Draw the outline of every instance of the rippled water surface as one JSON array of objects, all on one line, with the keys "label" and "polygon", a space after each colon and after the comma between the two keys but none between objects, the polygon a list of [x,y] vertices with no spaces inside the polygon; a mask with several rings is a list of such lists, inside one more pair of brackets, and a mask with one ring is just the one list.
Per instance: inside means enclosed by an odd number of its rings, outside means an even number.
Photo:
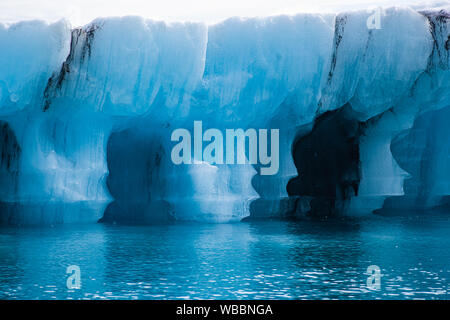
[{"label": "rippled water surface", "polygon": [[[112,226],[99,224],[80,226],[60,226],[52,228],[0,228],[0,299],[248,299],[415,299],[448,299],[450,271],[450,221],[448,217],[434,217],[424,216],[411,218],[375,217],[363,220],[315,222],[311,221],[291,222],[280,221],[246,222],[231,224],[184,224],[149,226]],[[380,291],[368,290],[366,270],[369,265],[379,265],[382,273]],[[78,265],[81,270],[81,290],[67,289],[66,282],[67,278],[66,269],[69,265]]]}]

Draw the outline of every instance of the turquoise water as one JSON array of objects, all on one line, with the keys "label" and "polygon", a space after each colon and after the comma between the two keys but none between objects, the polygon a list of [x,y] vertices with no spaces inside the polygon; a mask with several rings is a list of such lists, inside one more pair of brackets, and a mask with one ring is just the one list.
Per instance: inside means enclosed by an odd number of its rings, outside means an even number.
[{"label": "turquoise water", "polygon": [[[0,228],[0,298],[5,299],[416,299],[448,299],[450,272],[450,218],[443,216],[427,216],[408,218],[375,216],[368,219],[344,221],[308,221],[292,222],[280,221],[246,222],[231,224],[181,224],[150,226],[116,226],[99,224],[79,226],[61,226],[50,228]],[[380,291],[367,289],[365,271],[369,265],[379,265],[382,273]],[[79,265],[81,272],[81,289],[68,289],[66,268],[70,265]]]}]

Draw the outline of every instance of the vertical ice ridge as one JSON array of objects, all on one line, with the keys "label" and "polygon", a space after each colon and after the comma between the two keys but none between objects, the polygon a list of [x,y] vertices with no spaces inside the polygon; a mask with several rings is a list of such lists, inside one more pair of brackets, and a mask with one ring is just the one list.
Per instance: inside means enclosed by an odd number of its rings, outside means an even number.
[{"label": "vertical ice ridge", "polygon": [[433,49],[429,59],[428,68],[431,69],[436,66],[445,69],[449,69],[450,57],[450,13],[444,10],[437,11],[425,11],[421,13],[428,18],[430,26],[430,31],[433,38]]},{"label": "vertical ice ridge", "polygon": [[347,15],[343,14],[344,15],[340,15],[336,16],[335,25],[334,37],[333,46],[333,51],[331,60],[331,64],[327,79],[327,84],[330,84],[334,71],[336,67],[336,63],[338,52],[339,47],[344,33],[345,27],[345,25],[347,21]]},{"label": "vertical ice ridge", "polygon": [[[85,30],[82,28],[76,28],[71,31],[71,37],[69,53],[66,59],[62,64],[60,71],[55,73],[49,78],[43,94],[44,98],[43,112],[47,111],[51,105],[52,99],[58,96],[61,96],[61,92],[64,82],[71,71],[71,65],[78,60],[81,65],[86,58],[90,58],[92,50],[92,43],[95,31],[101,26],[95,25],[91,25]],[[81,42],[81,50],[79,44]]]}]

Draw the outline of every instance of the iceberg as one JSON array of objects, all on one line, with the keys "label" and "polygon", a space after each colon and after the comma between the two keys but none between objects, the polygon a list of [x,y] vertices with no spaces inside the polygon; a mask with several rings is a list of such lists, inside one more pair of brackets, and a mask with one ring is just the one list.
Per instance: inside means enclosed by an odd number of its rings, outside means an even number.
[{"label": "iceberg", "polygon": [[[393,7],[381,10],[380,29],[367,27],[372,11],[357,11],[334,14],[304,14],[256,18],[232,18],[213,25],[198,23],[165,23],[136,17],[100,18],[80,28],[72,28],[66,20],[50,24],[38,20],[0,26],[0,131],[1,137],[0,224],[24,225],[84,222],[150,223],[177,221],[231,222],[249,218],[349,215],[359,215],[392,210],[424,210],[447,205],[450,193],[448,110],[450,106],[450,15],[448,9],[432,10]],[[177,128],[191,128],[194,121],[202,121],[205,128],[279,129],[279,169],[276,175],[260,175],[260,164],[231,165],[200,162],[192,165],[172,163],[170,156],[172,147],[171,134]]]}]

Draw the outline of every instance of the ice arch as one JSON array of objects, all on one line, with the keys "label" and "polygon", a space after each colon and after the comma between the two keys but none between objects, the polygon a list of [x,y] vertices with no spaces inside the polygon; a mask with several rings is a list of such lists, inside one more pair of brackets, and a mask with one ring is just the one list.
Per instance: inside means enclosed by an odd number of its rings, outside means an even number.
[{"label": "ice arch", "polygon": [[101,221],[107,223],[127,223],[132,224],[163,223],[177,220],[185,221],[226,222],[239,221],[248,215],[250,202],[258,196],[251,186],[251,178],[256,172],[252,166],[248,165],[241,166],[200,164],[190,165],[175,165],[170,158],[172,143],[169,138],[172,130],[170,124],[160,125],[148,119],[141,119],[130,128],[112,133],[108,141],[107,154],[109,174],[107,180],[107,186],[114,200],[107,208]]},{"label": "ice arch", "polygon": [[404,195],[394,197],[390,197],[386,200],[380,213],[398,213],[407,214],[411,212],[419,212],[440,207],[448,203],[448,196],[450,193],[450,128],[448,124],[448,119],[450,119],[450,106],[434,111],[430,111],[416,118],[411,129],[406,130],[397,136],[393,141],[391,147],[393,153],[399,164],[403,168],[409,173],[409,177],[405,180],[404,189]]}]

